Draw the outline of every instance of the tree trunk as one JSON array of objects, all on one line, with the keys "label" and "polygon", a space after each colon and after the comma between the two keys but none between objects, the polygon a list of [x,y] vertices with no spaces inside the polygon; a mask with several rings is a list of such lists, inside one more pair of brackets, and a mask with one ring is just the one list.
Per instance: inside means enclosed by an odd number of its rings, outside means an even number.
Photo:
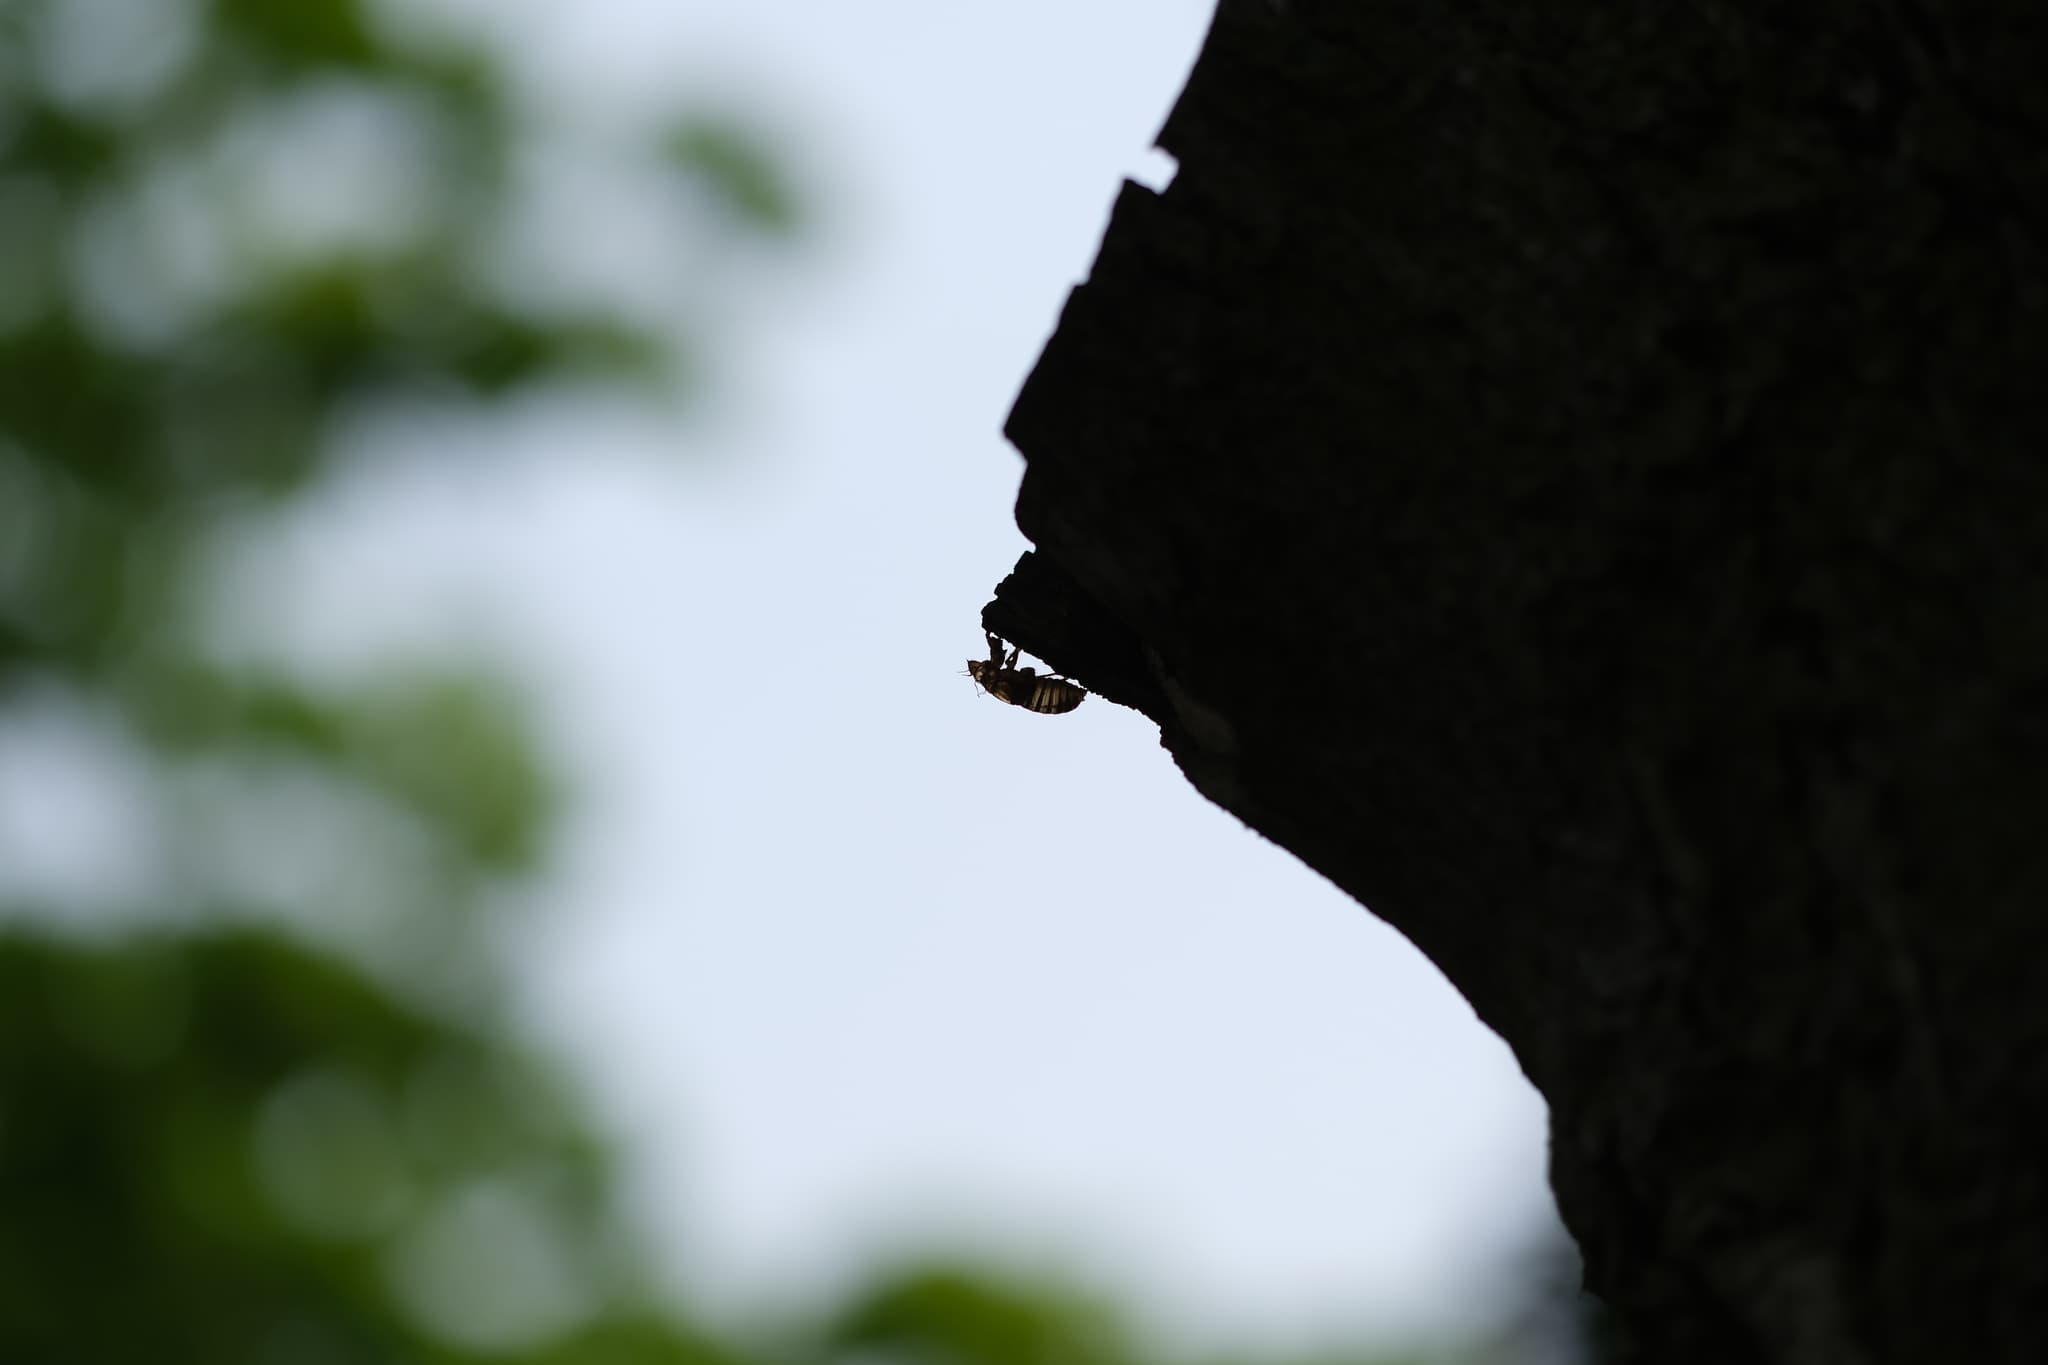
[{"label": "tree trunk", "polygon": [[1127,186],[1096,262],[1018,400],[1007,431],[1029,460],[1017,520],[1035,544],[985,613],[989,628],[1161,726],[1165,746],[1200,791],[1321,871],[1419,944],[1508,1042],[1551,1105],[1553,1186],[1634,1357],[1661,1362],[2035,1362],[2048,1348],[2048,400],[2048,7],[1991,0],[1827,0],[1537,6],[1480,0],[1226,0],[1161,142],[1181,167],[1163,196]]}]

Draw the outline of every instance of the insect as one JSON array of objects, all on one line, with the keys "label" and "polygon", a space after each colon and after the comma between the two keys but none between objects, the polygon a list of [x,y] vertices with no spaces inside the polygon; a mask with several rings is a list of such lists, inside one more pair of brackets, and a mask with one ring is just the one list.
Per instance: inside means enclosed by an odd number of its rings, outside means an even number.
[{"label": "insect", "polygon": [[1055,676],[1040,677],[1034,668],[1015,666],[1019,651],[1013,647],[1005,654],[1003,640],[985,631],[989,649],[989,658],[968,660],[967,672],[980,687],[1001,700],[1040,714],[1059,714],[1073,711],[1089,693],[1078,684]]}]

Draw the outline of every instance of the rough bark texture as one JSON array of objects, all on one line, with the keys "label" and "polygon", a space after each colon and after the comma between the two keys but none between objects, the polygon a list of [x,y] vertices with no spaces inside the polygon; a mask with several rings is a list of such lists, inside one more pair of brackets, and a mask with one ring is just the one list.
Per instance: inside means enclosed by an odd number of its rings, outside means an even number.
[{"label": "rough bark texture", "polygon": [[1642,1358],[1666,1362],[2035,1362],[2048,1356],[2048,402],[2048,9],[2033,3],[1894,0],[1537,6],[1487,0],[1227,0],[1162,140],[1181,168],[1162,197],[1132,186],[1008,424],[1028,463],[1017,520],[1038,548],[999,589],[985,623],[1103,695],[1146,711],[1197,788],[1329,876],[1427,951],[1509,1043],[1552,1106],[1553,1183],[1589,1271]]}]

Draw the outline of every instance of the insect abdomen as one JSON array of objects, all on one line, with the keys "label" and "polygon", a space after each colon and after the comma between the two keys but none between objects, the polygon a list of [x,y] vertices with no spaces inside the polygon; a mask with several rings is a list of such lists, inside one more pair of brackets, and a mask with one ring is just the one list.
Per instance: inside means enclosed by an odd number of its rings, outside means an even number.
[{"label": "insect abdomen", "polygon": [[1007,695],[1003,698],[1037,713],[1059,714],[1071,711],[1080,705],[1087,692],[1077,684],[1060,679],[1031,677],[1027,675],[1015,678],[1016,695]]}]

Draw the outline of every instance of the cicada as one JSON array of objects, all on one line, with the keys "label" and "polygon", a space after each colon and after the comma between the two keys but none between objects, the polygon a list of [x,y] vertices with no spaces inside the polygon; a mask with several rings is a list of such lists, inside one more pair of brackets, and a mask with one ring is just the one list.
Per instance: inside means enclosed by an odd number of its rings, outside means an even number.
[{"label": "cicada", "polygon": [[1040,676],[1034,668],[1017,666],[1018,650],[1012,646],[1005,655],[1003,640],[985,631],[990,655],[985,659],[972,659],[967,662],[967,673],[981,688],[1003,701],[1040,714],[1061,714],[1074,710],[1089,693],[1079,684],[1057,676]]}]

